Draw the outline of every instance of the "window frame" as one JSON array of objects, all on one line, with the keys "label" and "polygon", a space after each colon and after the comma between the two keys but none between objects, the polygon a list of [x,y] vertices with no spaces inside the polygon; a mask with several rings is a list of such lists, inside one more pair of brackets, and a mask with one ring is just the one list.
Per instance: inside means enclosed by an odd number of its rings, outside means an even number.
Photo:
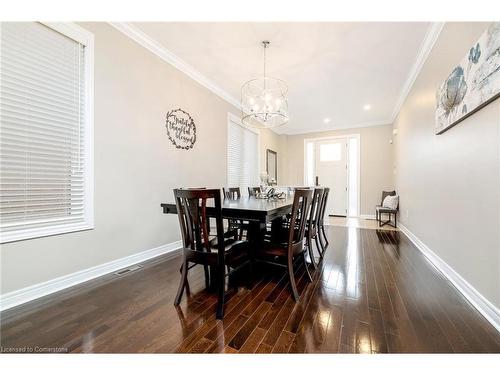
[{"label": "window frame", "polygon": [[85,102],[84,119],[84,139],[83,143],[84,163],[84,210],[83,221],[69,224],[59,224],[51,225],[49,219],[46,226],[37,228],[21,229],[1,234],[0,244],[6,243],[74,232],[94,229],[94,120],[94,34],[74,23],[66,22],[38,22],[41,24],[81,44],[85,47],[84,54],[85,84],[85,93],[84,98]]},{"label": "window frame", "polygon": [[[261,164],[261,135],[259,130],[257,129],[246,126],[242,123],[241,118],[237,116],[230,112],[228,112],[227,124],[226,141],[227,139],[226,146],[226,186],[229,187],[228,182],[229,162],[228,158],[229,138],[230,127],[232,122],[238,125],[247,130],[251,131],[257,135],[257,151],[256,149],[257,157],[257,171],[258,175],[256,177],[260,184]],[[242,195],[244,195],[248,192],[242,190]]]}]

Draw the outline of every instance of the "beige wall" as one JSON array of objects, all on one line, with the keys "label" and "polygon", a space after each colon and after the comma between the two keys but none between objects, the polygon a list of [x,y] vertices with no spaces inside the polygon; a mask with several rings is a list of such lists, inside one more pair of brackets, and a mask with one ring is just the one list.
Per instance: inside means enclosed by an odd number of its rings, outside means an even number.
[{"label": "beige wall", "polygon": [[289,136],[287,138],[286,185],[300,185],[304,184],[304,140],[310,138],[316,138],[333,137],[352,134],[359,134],[361,139],[360,176],[360,215],[374,215],[374,209],[375,205],[380,204],[381,194],[382,190],[391,190],[394,188],[393,167],[393,146],[389,142],[392,138],[392,125],[383,125],[370,127],[338,130],[334,131],[303,134],[299,135]]},{"label": "beige wall", "polygon": [[[182,73],[105,23],[86,23],[81,25],[95,34],[95,229],[86,231],[17,242],[1,245],[1,292],[5,293],[180,240],[180,235],[176,216],[162,214],[160,202],[172,201],[172,188],[182,186],[197,186],[220,187],[226,183],[227,113],[240,114],[235,108]],[[192,151],[178,150],[168,141],[164,124],[166,111],[180,107],[189,112],[195,120],[198,139]],[[278,136],[263,131],[264,146],[270,145],[280,153]]]},{"label": "beige wall", "polygon": [[277,152],[277,163],[278,181],[278,185],[283,185],[286,180],[285,170],[286,162],[286,135],[279,135],[274,132],[269,130],[265,130],[260,132],[260,172],[266,172],[266,150],[269,149]]},{"label": "beige wall", "polygon": [[445,26],[404,104],[394,125],[399,133],[395,138],[396,187],[401,196],[400,219],[403,224],[433,251],[490,301],[500,308],[500,185],[499,181],[500,167],[499,133],[500,123],[500,99],[493,102],[440,136],[434,134],[435,93],[438,86],[465,54],[489,24],[480,23],[452,23]]}]

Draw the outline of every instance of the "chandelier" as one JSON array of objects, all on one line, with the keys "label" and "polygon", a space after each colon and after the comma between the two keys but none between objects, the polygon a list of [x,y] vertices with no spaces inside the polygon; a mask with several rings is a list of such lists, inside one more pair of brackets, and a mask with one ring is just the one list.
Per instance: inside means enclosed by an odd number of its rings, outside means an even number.
[{"label": "chandelier", "polygon": [[288,86],[283,80],[266,76],[266,50],[271,42],[263,40],[262,44],[264,49],[264,59],[263,76],[260,78],[253,79],[242,85],[241,93],[242,123],[250,127],[267,128],[272,128],[284,125],[288,122],[288,104],[287,100]]}]

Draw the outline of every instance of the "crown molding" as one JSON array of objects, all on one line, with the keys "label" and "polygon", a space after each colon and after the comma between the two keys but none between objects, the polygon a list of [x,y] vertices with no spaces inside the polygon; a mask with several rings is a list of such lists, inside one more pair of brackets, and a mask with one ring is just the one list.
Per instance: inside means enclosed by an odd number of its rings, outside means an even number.
[{"label": "crown molding", "polygon": [[425,36],[420,46],[420,48],[415,61],[404,84],[391,116],[390,124],[395,121],[416,79],[420,73],[425,63],[445,24],[445,22],[433,22],[428,28]]},{"label": "crown molding", "polygon": [[133,40],[185,74],[232,105],[239,109],[240,105],[239,101],[215,83],[186,62],[170,51],[136,27],[129,23],[125,22],[109,22],[109,24]]},{"label": "crown molding", "polygon": [[[194,80],[239,110],[241,108],[239,100],[231,95],[214,82],[208,78],[192,66],[170,51],[154,39],[150,37],[138,28],[127,22],[107,22],[113,27],[168,63]],[[273,128],[269,130],[275,131]]]},{"label": "crown molding", "polygon": [[[152,38],[130,23],[124,22],[109,22],[110,25],[139,44],[191,78],[224,100],[238,109],[240,108],[240,103],[238,99],[234,97],[200,72]],[[439,36],[445,23],[443,22],[433,22],[429,27],[419,49],[416,60],[411,68],[392,113],[390,119],[383,121],[377,121],[359,124],[337,126],[328,128],[304,129],[295,129],[285,130],[282,132],[277,129],[269,129],[280,135],[295,135],[316,132],[330,131],[354,128],[358,128],[391,124],[395,121],[403,104],[406,99],[428,56]]]}]

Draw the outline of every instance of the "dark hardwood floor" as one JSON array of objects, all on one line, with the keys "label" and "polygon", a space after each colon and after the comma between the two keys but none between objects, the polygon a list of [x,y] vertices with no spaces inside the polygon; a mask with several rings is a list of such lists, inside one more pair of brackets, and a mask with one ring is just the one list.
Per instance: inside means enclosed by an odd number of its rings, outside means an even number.
[{"label": "dark hardwood floor", "polygon": [[241,287],[232,290],[223,321],[215,321],[216,296],[204,291],[201,269],[190,273],[190,297],[184,297],[179,309],[172,306],[178,284],[180,258],[159,258],[144,264],[143,268],[123,276],[109,275],[97,280],[4,312],[1,318],[1,347],[22,347],[59,348],[69,352],[110,352],[281,353],[285,352],[298,353],[438,353],[500,352],[500,335],[425,259],[406,237],[398,232],[327,226],[330,244],[324,260],[313,276],[314,281],[308,284],[303,268],[296,273],[301,302],[294,303],[282,270],[263,272],[251,291]]}]

